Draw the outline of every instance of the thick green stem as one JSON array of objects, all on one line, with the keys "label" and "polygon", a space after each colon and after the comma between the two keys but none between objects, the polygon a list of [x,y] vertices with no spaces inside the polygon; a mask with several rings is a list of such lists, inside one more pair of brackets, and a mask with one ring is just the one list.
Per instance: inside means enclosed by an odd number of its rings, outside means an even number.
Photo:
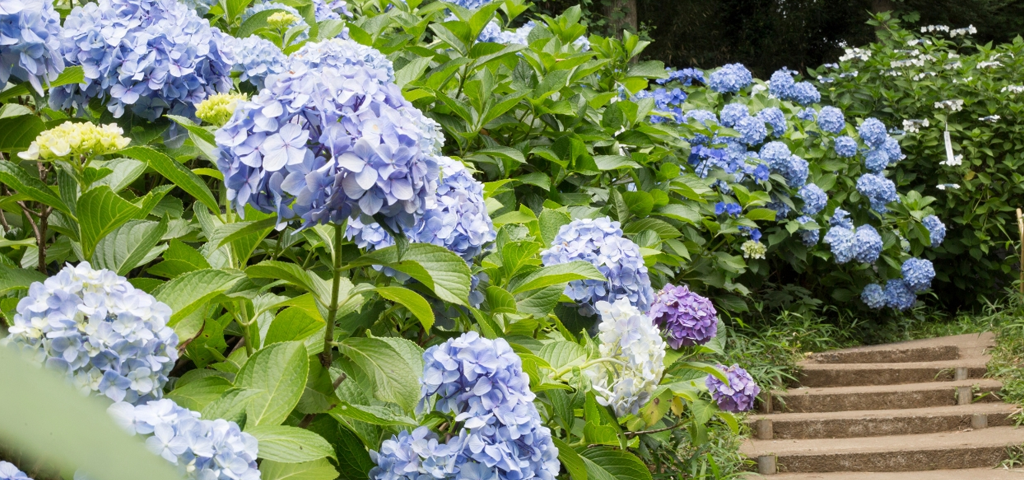
[{"label": "thick green stem", "polygon": [[335,224],[335,232],[333,258],[333,267],[332,292],[331,303],[328,308],[328,317],[326,320],[325,339],[325,343],[323,351],[320,355],[321,364],[324,368],[329,369],[333,360],[333,354],[334,326],[339,306],[339,295],[342,271],[342,253],[341,248],[344,238],[344,232],[343,225]]}]

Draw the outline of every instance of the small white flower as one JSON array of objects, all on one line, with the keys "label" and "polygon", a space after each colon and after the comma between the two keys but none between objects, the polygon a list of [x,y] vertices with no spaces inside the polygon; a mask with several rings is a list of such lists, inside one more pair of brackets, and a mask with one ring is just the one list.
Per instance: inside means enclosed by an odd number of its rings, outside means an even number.
[{"label": "small white flower", "polygon": [[939,109],[947,109],[954,113],[963,109],[964,101],[960,99],[955,99],[953,100],[947,100],[934,103],[934,108]]},{"label": "small white flower", "polygon": [[1007,85],[1000,90],[1001,93],[1005,93],[1007,92],[1016,94],[1024,92],[1024,86],[1018,85]]},{"label": "small white flower", "polygon": [[991,116],[981,117],[978,120],[991,123],[995,123],[1002,118],[998,115],[989,115]]}]

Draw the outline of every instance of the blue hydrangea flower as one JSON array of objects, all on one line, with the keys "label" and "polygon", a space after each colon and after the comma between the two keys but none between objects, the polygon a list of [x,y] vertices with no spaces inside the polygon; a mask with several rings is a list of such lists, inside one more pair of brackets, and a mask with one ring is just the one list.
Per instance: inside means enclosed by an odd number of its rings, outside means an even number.
[{"label": "blue hydrangea flower", "polygon": [[134,435],[146,436],[145,444],[150,451],[175,465],[190,478],[201,480],[257,480],[261,477],[256,461],[258,450],[258,440],[248,433],[243,432],[235,422],[220,419],[210,420],[200,419],[200,413],[178,406],[173,400],[163,399],[137,405],[121,402],[110,406],[107,411],[124,429]]},{"label": "blue hydrangea flower", "polygon": [[776,211],[776,220],[781,220],[787,217],[791,211],[791,207],[774,194],[772,194],[771,197],[772,201],[764,205],[766,209],[767,208]]},{"label": "blue hydrangea flower", "polygon": [[912,308],[916,301],[916,296],[910,289],[902,279],[892,279],[887,282],[884,290],[886,306],[901,311]]},{"label": "blue hydrangea flower", "polygon": [[338,223],[357,215],[367,224],[377,214],[393,229],[411,227],[433,199],[439,177],[437,163],[430,150],[436,142],[420,119],[424,117],[404,99],[398,86],[390,82],[390,64],[349,40],[333,39],[305,46],[294,54],[288,72],[268,77],[266,87],[252,101],[240,104],[229,122],[215,132],[219,153],[217,164],[225,179],[228,200],[241,213],[246,203],[263,212],[276,213],[281,223],[301,217],[304,228],[313,224]]},{"label": "blue hydrangea flower", "polygon": [[931,243],[931,247],[935,247],[941,245],[944,239],[946,232],[946,227],[936,215],[929,215],[922,220],[923,225],[928,229]]},{"label": "blue hydrangea flower", "polygon": [[724,106],[720,114],[720,122],[722,126],[729,127],[733,127],[741,120],[749,116],[749,110],[746,105],[739,103],[731,103]]},{"label": "blue hydrangea flower", "polygon": [[880,147],[868,149],[864,161],[865,169],[874,174],[881,174],[890,163],[890,159],[886,150]]},{"label": "blue hydrangea flower", "polygon": [[853,240],[854,259],[863,263],[873,263],[878,259],[883,246],[881,237],[875,229],[870,225],[860,225],[856,230]]},{"label": "blue hydrangea flower", "polygon": [[752,74],[746,67],[738,63],[725,65],[710,75],[708,83],[709,88],[714,91],[720,93],[734,93],[747,86],[752,82]]},{"label": "blue hydrangea flower", "polygon": [[932,262],[926,259],[914,258],[910,258],[903,263],[901,268],[903,279],[907,287],[914,293],[919,293],[930,288],[931,282],[935,276],[935,272]]},{"label": "blue hydrangea flower", "polygon": [[676,349],[685,346],[701,345],[707,342],[717,334],[717,312],[710,300],[689,290],[686,285],[676,286],[667,283],[664,288],[658,292],[649,316],[660,329],[665,336],[670,347]]},{"label": "blue hydrangea flower", "polygon": [[873,148],[883,146],[888,136],[886,128],[882,122],[875,118],[867,118],[858,128],[858,133],[864,143]]},{"label": "blue hydrangea flower", "polygon": [[845,118],[843,112],[838,108],[830,106],[825,106],[820,110],[817,122],[818,126],[825,132],[837,134],[842,132],[845,127]]},{"label": "blue hydrangea flower", "polygon": [[613,408],[617,416],[636,414],[641,406],[647,403],[660,382],[664,372],[664,360],[666,345],[658,328],[648,316],[643,314],[625,298],[619,298],[613,303],[602,301],[595,304],[601,318],[598,337],[601,343],[598,348],[601,358],[618,361],[597,364],[585,371],[590,378],[599,403]]},{"label": "blue hydrangea flower", "polygon": [[494,0],[453,0],[449,3],[452,3],[456,5],[467,9],[474,10],[479,8],[487,4],[492,2]]},{"label": "blue hydrangea flower", "polygon": [[829,245],[834,258],[837,264],[843,264],[848,262],[853,259],[856,252],[856,248],[854,244],[855,235],[855,231],[852,227],[848,227],[844,225],[832,225],[826,234],[823,240],[825,244]]},{"label": "blue hydrangea flower", "polygon": [[807,121],[814,121],[819,113],[813,108],[809,107],[802,110],[797,113],[797,117],[802,120]]},{"label": "blue hydrangea flower", "polygon": [[343,0],[313,0],[314,12],[314,16],[317,22],[329,20],[341,20],[353,17],[352,13],[348,11],[346,2]]},{"label": "blue hydrangea flower", "polygon": [[765,144],[761,147],[758,155],[761,160],[765,162],[771,171],[775,173],[781,173],[789,169],[789,164],[792,154],[789,148],[785,143],[778,141],[773,141]]},{"label": "blue hydrangea flower", "polygon": [[787,125],[785,117],[781,109],[774,107],[768,107],[757,113],[757,117],[772,127],[772,136],[778,138],[784,135],[787,130]]},{"label": "blue hydrangea flower", "polygon": [[805,106],[820,102],[821,96],[817,89],[809,82],[802,81],[795,84],[792,90],[792,100],[796,101],[799,105]]},{"label": "blue hydrangea flower", "polygon": [[769,82],[769,93],[780,99],[786,100],[792,98],[795,82],[793,78],[793,72],[787,68],[783,68],[774,72],[771,76]]},{"label": "blue hydrangea flower", "polygon": [[196,11],[199,16],[204,16],[208,13],[210,8],[215,4],[217,4],[219,0],[179,0],[184,4],[190,8]]},{"label": "blue hydrangea flower", "polygon": [[876,309],[880,309],[886,306],[887,300],[885,293],[882,287],[878,284],[873,284],[866,285],[861,294],[861,299],[869,308]]},{"label": "blue hydrangea flower", "polygon": [[561,227],[551,247],[541,253],[543,264],[547,266],[580,260],[590,262],[606,277],[607,281],[593,280],[576,280],[569,283],[564,294],[577,302],[581,313],[588,316],[595,314],[594,305],[599,301],[623,297],[643,312],[648,311],[654,296],[648,273],[638,246],[624,236],[619,223],[605,217],[594,220],[590,219],[575,220]]},{"label": "blue hydrangea flower", "polygon": [[799,188],[806,184],[807,179],[809,175],[809,163],[805,160],[795,155],[791,155],[787,164],[786,168],[782,173],[788,184],[791,188]]},{"label": "blue hydrangea flower", "polygon": [[33,480],[14,465],[5,461],[0,461],[0,480]]},{"label": "blue hydrangea flower", "polygon": [[[812,246],[817,244],[820,237],[820,233],[818,229],[804,229],[800,228],[795,234],[805,246]],[[810,217],[805,215],[797,218],[796,221],[803,225],[815,221]]]},{"label": "blue hydrangea flower", "polygon": [[770,169],[764,164],[762,163],[755,166],[747,166],[748,168],[744,170],[746,174],[753,176],[758,183],[763,182],[768,180],[770,175]]},{"label": "blue hydrangea flower", "polygon": [[751,146],[759,144],[763,142],[768,133],[766,128],[765,121],[757,117],[751,116],[745,116],[738,121],[735,126],[736,130],[741,134],[739,141],[744,144]]},{"label": "blue hydrangea flower", "polygon": [[729,412],[738,413],[752,410],[755,404],[755,400],[761,390],[746,370],[735,364],[727,368],[723,365],[718,365],[719,369],[724,371],[728,380],[728,383],[722,381],[713,375],[708,375],[705,381],[706,386],[720,409]]},{"label": "blue hydrangea flower", "polygon": [[521,359],[504,339],[489,340],[481,337],[475,332],[467,332],[461,336],[427,349],[423,354],[424,366],[421,382],[420,411],[430,410],[450,415],[456,420],[457,433],[444,443],[426,427],[419,427],[411,433],[403,432],[382,443],[380,451],[370,451],[371,459],[378,465],[369,471],[369,478],[375,480],[447,478],[484,479],[553,479],[559,472],[558,450],[553,443],[550,430],[544,426],[533,402],[535,395],[529,388],[529,377],[523,372]]},{"label": "blue hydrangea flower", "polygon": [[147,293],[135,288],[125,279],[108,270],[94,270],[86,261],[74,266],[69,265],[42,283],[31,283],[28,296],[19,301],[10,334],[2,342],[26,349],[41,363],[64,373],[83,393],[97,392],[115,401],[142,402],[161,397],[163,387],[178,357],[178,337],[168,325],[171,309]]},{"label": "blue hydrangea flower", "polygon": [[849,216],[849,212],[848,212],[841,208],[837,208],[834,212],[829,222],[831,226],[840,226],[849,229],[853,229],[853,223]]},{"label": "blue hydrangea flower", "polygon": [[798,190],[798,195],[804,202],[801,211],[808,215],[814,215],[823,210],[826,205],[828,198],[826,194],[821,188],[814,184],[806,184]]},{"label": "blue hydrangea flower", "polygon": [[258,90],[263,88],[267,77],[271,75],[281,74],[287,70],[288,59],[275,44],[261,37],[254,35],[241,39],[222,34],[224,41],[220,44],[226,49],[230,49],[233,59],[232,73],[237,74],[240,81],[248,82]]},{"label": "blue hydrangea flower", "polygon": [[851,137],[845,135],[836,138],[834,142],[834,148],[838,156],[845,158],[851,158],[855,156],[858,149],[857,142]]},{"label": "blue hydrangea flower", "polygon": [[12,77],[22,81],[27,81],[41,96],[43,83],[49,84],[64,70],[65,64],[61,52],[61,32],[60,17],[54,8],[51,0],[6,0],[0,3],[0,85],[5,85]]},{"label": "blue hydrangea flower", "polygon": [[886,204],[899,200],[894,183],[890,180],[880,175],[870,174],[864,174],[858,180],[856,185],[858,192],[868,198],[872,209],[879,213],[886,213],[888,210]]},{"label": "blue hydrangea flower", "polygon": [[685,86],[691,86],[693,81],[697,81],[701,83],[705,82],[703,71],[693,68],[687,68],[676,70],[667,67],[668,77],[655,80],[657,84],[662,85],[673,82],[681,82]]},{"label": "blue hydrangea flower", "polygon": [[743,226],[737,226],[738,230],[745,236],[750,238],[754,241],[757,242],[762,238],[762,234],[759,229]]},{"label": "blue hydrangea flower", "polygon": [[894,138],[888,136],[883,143],[882,147],[886,152],[890,162],[889,165],[894,165],[898,162],[906,157],[906,156],[902,151],[898,141]]},{"label": "blue hydrangea flower", "polygon": [[[687,112],[680,118],[680,123],[687,124],[694,120],[704,127],[710,127],[711,124],[718,124],[718,118],[716,114],[706,110],[695,109]],[[690,140],[690,144],[699,145],[707,144],[710,139],[705,134],[694,134],[694,138]]]},{"label": "blue hydrangea flower", "polygon": [[733,217],[738,217],[742,212],[742,207],[736,203],[719,202],[715,204],[715,214],[718,215],[727,214]]},{"label": "blue hydrangea flower", "polygon": [[59,110],[75,107],[84,108],[91,99],[100,99],[114,116],[119,119],[127,109],[142,118],[153,122],[165,114],[193,117],[196,105],[212,94],[228,92],[232,86],[230,75],[233,63],[230,53],[218,41],[223,37],[193,10],[175,0],[100,0],[73,9],[65,21],[62,42],[64,58],[69,65],[82,65],[84,73],[84,83],[61,86],[51,91],[50,105]]}]

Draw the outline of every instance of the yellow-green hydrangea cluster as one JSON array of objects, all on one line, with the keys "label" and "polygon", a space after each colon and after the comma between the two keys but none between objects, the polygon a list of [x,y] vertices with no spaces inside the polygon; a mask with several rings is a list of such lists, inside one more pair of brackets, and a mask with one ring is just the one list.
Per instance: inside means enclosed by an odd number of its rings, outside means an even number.
[{"label": "yellow-green hydrangea cluster", "polygon": [[123,136],[123,130],[115,124],[99,125],[90,123],[72,122],[66,122],[58,126],[40,133],[26,151],[19,153],[19,157],[29,160],[54,160],[71,157],[77,158],[83,156],[89,157],[103,155],[123,149],[130,143],[130,139]]},{"label": "yellow-green hydrangea cluster", "polygon": [[268,17],[267,23],[270,27],[281,30],[286,29],[301,19],[294,14],[287,12],[277,12]]},{"label": "yellow-green hydrangea cluster", "polygon": [[231,117],[240,101],[247,101],[248,97],[244,94],[232,94],[218,94],[212,95],[202,102],[198,104],[196,114],[198,118],[210,124],[218,126],[223,126]]},{"label": "yellow-green hydrangea cluster", "polygon": [[765,245],[757,241],[750,240],[743,243],[741,246],[744,258],[757,259],[764,259],[767,249]]}]

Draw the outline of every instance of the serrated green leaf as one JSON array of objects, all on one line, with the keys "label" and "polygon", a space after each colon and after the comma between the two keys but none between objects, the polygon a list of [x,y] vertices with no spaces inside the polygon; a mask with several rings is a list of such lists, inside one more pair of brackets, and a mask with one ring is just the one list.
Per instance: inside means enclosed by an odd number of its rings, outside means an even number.
[{"label": "serrated green leaf", "polygon": [[6,185],[17,193],[27,196],[31,200],[47,205],[65,214],[71,219],[76,219],[75,215],[61,199],[46,185],[35,176],[31,175],[17,164],[7,160],[0,160],[0,182]]},{"label": "serrated green leaf", "polygon": [[587,467],[582,458],[578,453],[562,440],[552,436],[552,440],[559,451],[559,460],[570,476],[571,480],[588,480]]},{"label": "serrated green leaf", "polygon": [[0,118],[0,151],[5,152],[18,152],[28,149],[30,145],[40,133],[46,129],[45,125],[38,116],[30,114]]},{"label": "serrated green leaf", "polygon": [[467,305],[471,279],[470,270],[462,258],[443,247],[424,243],[414,243],[409,245],[399,262],[397,246],[392,246],[364,255],[350,264],[350,267],[377,265],[388,266],[409,275],[429,288],[442,300],[462,305]]},{"label": "serrated green leaf", "polygon": [[641,460],[631,453],[608,447],[592,447],[582,452],[581,456],[586,466],[588,477],[594,480],[651,480],[653,476]]},{"label": "serrated green leaf", "polygon": [[260,392],[259,391],[234,387],[227,390],[218,398],[210,402],[201,410],[202,418],[207,419],[223,419],[236,422],[241,423],[245,416],[246,407],[249,400]]},{"label": "serrated green leaf", "polygon": [[98,242],[110,233],[128,221],[141,215],[143,209],[122,198],[107,186],[100,186],[85,192],[78,200],[76,210],[79,216],[79,227],[81,235],[81,243],[83,255],[86,260],[91,260]]},{"label": "serrated green leaf", "polygon": [[338,472],[331,464],[328,460],[321,458],[310,462],[294,463],[287,463],[265,460],[260,464],[261,480],[335,480],[338,476]]},{"label": "serrated green leaf", "polygon": [[414,428],[418,426],[416,419],[406,415],[399,411],[395,411],[386,406],[355,405],[344,402],[327,412],[333,416],[347,417],[355,420],[381,426],[402,426]]},{"label": "serrated green leaf", "polygon": [[129,221],[101,240],[96,247],[93,257],[93,263],[95,267],[108,269],[115,272],[119,275],[126,275],[136,267],[155,257],[151,252],[167,230],[167,217],[158,222],[141,220]]},{"label": "serrated green leaf", "polygon": [[227,390],[231,388],[231,382],[224,378],[219,376],[208,376],[186,384],[168,393],[166,397],[173,400],[179,405],[194,411],[201,411],[212,402],[220,398]]},{"label": "serrated green leaf", "polygon": [[517,277],[510,282],[511,293],[516,294],[577,280],[592,280],[607,281],[606,277],[589,262],[581,261],[575,261],[567,263],[552,265],[540,268],[521,278]]},{"label": "serrated green leaf", "polygon": [[434,314],[429,304],[420,294],[401,286],[386,286],[382,287],[376,287],[376,291],[382,297],[400,304],[407,308],[420,322],[424,329],[429,331],[434,322]]},{"label": "serrated green leaf", "polygon": [[137,146],[120,151],[122,155],[145,162],[157,172],[200,202],[213,212],[220,212],[219,204],[207,185],[195,174],[183,165],[169,157],[149,147]]},{"label": "serrated green leaf", "polygon": [[47,278],[46,275],[35,270],[8,267],[6,266],[0,266],[0,295],[6,295],[10,292],[21,290],[27,290],[32,282],[42,282]]},{"label": "serrated green leaf", "polygon": [[351,337],[343,340],[339,346],[340,351],[360,369],[372,386],[374,396],[380,400],[395,403],[408,412],[412,411],[419,399],[419,381],[418,376],[423,368],[417,369],[407,361],[403,355],[392,345],[380,338]]},{"label": "serrated green leaf", "polygon": [[312,461],[328,457],[335,458],[334,450],[324,438],[314,432],[298,427],[278,425],[265,425],[251,426],[251,418],[248,418],[245,431],[255,437],[259,443],[259,458],[276,462],[295,464]]},{"label": "serrated green leaf", "polygon": [[[54,87],[77,83],[84,83],[84,72],[82,66],[78,65],[67,66],[59,76],[49,83],[43,82],[42,86],[44,91]],[[0,93],[0,102],[6,103],[11,98],[18,96],[32,95],[29,82],[24,82]]]},{"label": "serrated green leaf", "polygon": [[187,316],[216,296],[226,291],[236,283],[244,278],[242,272],[210,269],[189,272],[175,278],[160,287],[152,294],[160,301],[171,307],[172,313],[169,325],[173,326],[179,321]]},{"label": "serrated green leaf", "polygon": [[238,373],[235,382],[236,386],[259,392],[249,400],[246,410],[247,431],[250,426],[271,426],[280,425],[288,416],[299,402],[307,382],[309,366],[309,357],[302,342],[287,342],[270,345],[258,351],[249,359]]},{"label": "serrated green leaf", "polygon": [[[291,263],[270,260],[248,267],[245,271],[250,278],[258,278],[282,280],[297,286],[311,293],[324,305],[329,305],[331,298],[330,286],[327,282],[311,272],[303,269],[299,266]],[[339,299],[348,298],[348,292],[354,287],[348,279],[342,278]]]},{"label": "serrated green leaf", "polygon": [[169,243],[169,248],[162,253],[163,261],[147,269],[147,273],[167,278],[174,278],[185,273],[198,270],[210,269],[211,267],[206,259],[196,250],[177,239],[172,239]]}]

